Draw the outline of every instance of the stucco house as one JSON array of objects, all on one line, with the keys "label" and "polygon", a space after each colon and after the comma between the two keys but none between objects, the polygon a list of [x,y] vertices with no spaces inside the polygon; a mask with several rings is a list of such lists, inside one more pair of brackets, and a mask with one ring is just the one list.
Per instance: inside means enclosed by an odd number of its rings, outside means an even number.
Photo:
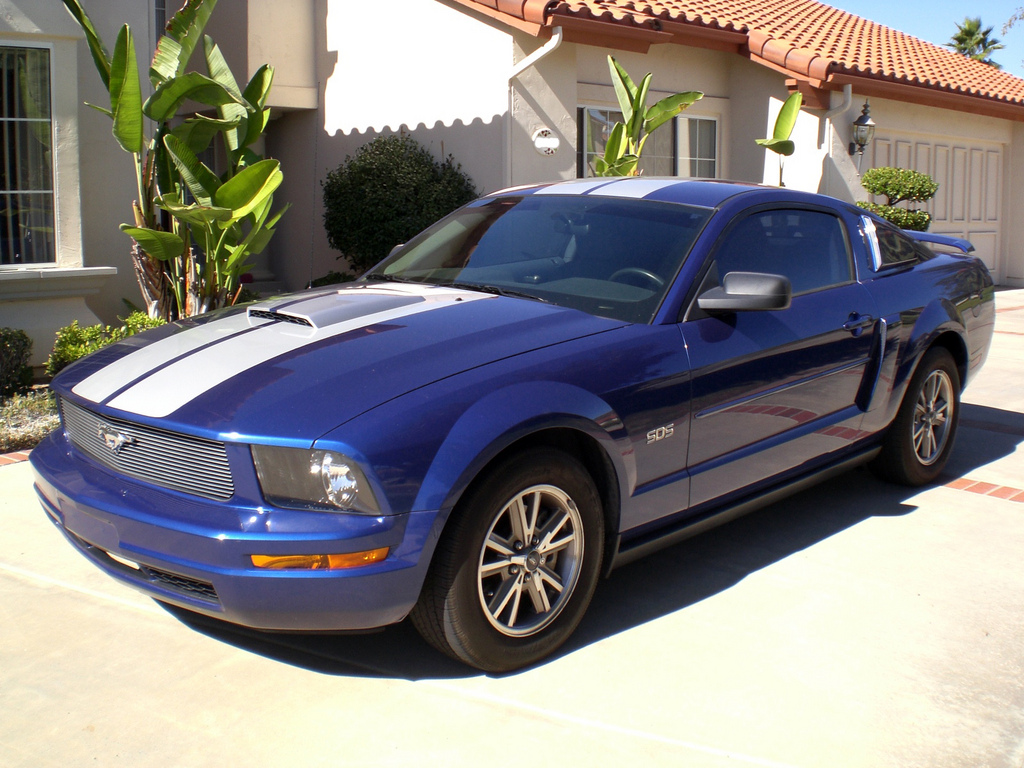
[{"label": "stucco house", "polygon": [[[394,0],[371,5],[353,0],[221,0],[206,31],[217,40],[240,79],[267,61],[277,67],[265,153],[281,160],[286,179],[277,197],[292,205],[253,276],[265,290],[294,289],[339,266],[322,226],[321,181],[347,157],[377,134],[405,131],[440,155],[453,154],[481,190],[583,175],[617,106],[605,59],[610,52],[636,77],[652,71],[654,95],[700,89],[706,96],[656,135],[644,173],[779,182],[778,159],[753,141],[767,136],[787,95],[797,89],[805,98],[794,136],[798,150],[785,163],[786,185],[851,200],[866,199],[859,174],[870,167],[895,164],[929,173],[941,184],[929,206],[935,231],[969,237],[1000,284],[1024,286],[1024,221],[1014,214],[1024,191],[1024,80],[929,43],[813,0]],[[59,0],[7,0],[0,21],[0,60],[6,97],[0,105],[5,166],[0,234],[0,324],[26,329],[36,340],[36,364],[46,359],[54,330],[72,319],[113,321],[126,299],[138,302],[127,239],[116,226],[128,217],[135,188],[130,160],[109,137],[110,120],[82,105],[105,99],[81,34]],[[131,24],[144,71],[169,7],[126,0],[85,0],[101,35],[111,46],[121,23]],[[862,154],[850,154],[852,124],[868,101],[877,132]]]}]

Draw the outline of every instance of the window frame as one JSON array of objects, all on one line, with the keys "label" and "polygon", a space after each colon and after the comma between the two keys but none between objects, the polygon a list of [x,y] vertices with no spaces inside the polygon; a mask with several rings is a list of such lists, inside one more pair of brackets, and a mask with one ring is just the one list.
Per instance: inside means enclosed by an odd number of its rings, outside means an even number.
[{"label": "window frame", "polygon": [[[719,116],[696,114],[679,114],[669,122],[672,134],[671,143],[672,156],[669,158],[672,169],[670,176],[674,178],[721,178],[721,130],[722,122]],[[681,132],[678,125],[680,120],[708,121],[715,125],[715,148],[713,161],[716,175],[712,177],[692,176],[681,176],[680,171],[681,162],[707,162],[708,158],[682,158],[680,151]],[[586,150],[589,124],[588,114],[591,110],[607,113],[621,113],[617,106],[613,106],[590,103],[577,105],[577,178],[595,178],[588,174],[589,167],[588,155]],[[658,130],[665,131],[664,125]]]},{"label": "window frame", "polygon": [[[59,245],[60,241],[60,218],[58,214],[59,198],[57,164],[60,153],[57,141],[57,112],[55,78],[55,63],[56,51],[53,43],[45,41],[27,41],[12,39],[0,40],[0,48],[17,48],[31,50],[47,50],[49,115],[50,153],[50,161],[49,165],[51,205],[53,232],[52,236],[53,250],[50,261],[28,262],[6,264],[0,263],[0,273],[28,269],[48,269],[60,267]],[[0,122],[10,121],[14,122],[18,119],[0,117]],[[17,194],[17,190],[12,190],[11,194]],[[0,190],[1,195],[8,190]]]}]

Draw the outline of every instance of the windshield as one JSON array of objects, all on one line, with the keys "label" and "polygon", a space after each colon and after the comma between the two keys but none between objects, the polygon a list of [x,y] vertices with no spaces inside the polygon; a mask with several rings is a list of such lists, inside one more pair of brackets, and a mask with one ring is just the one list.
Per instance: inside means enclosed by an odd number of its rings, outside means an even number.
[{"label": "windshield", "polygon": [[650,323],[696,238],[711,212],[706,209],[668,203],[629,199],[537,194],[479,201],[461,209],[430,227],[364,276],[364,280],[396,280],[452,286],[535,299],[605,317],[640,323]]}]

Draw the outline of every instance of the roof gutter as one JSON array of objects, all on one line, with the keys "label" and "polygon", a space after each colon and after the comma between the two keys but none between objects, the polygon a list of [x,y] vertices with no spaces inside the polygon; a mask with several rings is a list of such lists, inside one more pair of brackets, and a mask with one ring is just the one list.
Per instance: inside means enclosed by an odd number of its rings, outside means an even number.
[{"label": "roof gutter", "polygon": [[563,28],[559,26],[552,27],[552,35],[550,40],[543,46],[516,64],[508,78],[509,84],[524,71],[535,64],[543,58],[554,52],[563,43]]},{"label": "roof gutter", "polygon": [[512,186],[512,123],[514,118],[513,109],[513,81],[526,70],[536,64],[559,48],[563,41],[563,27],[555,26],[552,30],[551,39],[541,47],[514,65],[508,77],[508,105],[506,127],[505,152],[505,169],[504,180],[505,186]]}]

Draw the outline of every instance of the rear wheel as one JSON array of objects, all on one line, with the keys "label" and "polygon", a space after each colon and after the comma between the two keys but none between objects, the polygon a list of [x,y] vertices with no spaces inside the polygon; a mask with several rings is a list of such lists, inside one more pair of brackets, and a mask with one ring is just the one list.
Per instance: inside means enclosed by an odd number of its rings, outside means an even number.
[{"label": "rear wheel", "polygon": [[953,358],[946,349],[937,346],[926,353],[913,377],[896,417],[886,436],[882,451],[871,466],[883,478],[906,485],[917,486],[933,482],[944,469],[953,445],[960,411],[960,377]]},{"label": "rear wheel", "polygon": [[469,491],[454,512],[436,552],[422,594],[410,617],[420,634],[442,652],[486,671],[503,672],[529,665],[552,653],[571,635],[585,612],[596,585],[603,553],[604,527],[600,499],[591,477],[577,460],[559,450],[543,449],[517,455],[500,464]]}]

